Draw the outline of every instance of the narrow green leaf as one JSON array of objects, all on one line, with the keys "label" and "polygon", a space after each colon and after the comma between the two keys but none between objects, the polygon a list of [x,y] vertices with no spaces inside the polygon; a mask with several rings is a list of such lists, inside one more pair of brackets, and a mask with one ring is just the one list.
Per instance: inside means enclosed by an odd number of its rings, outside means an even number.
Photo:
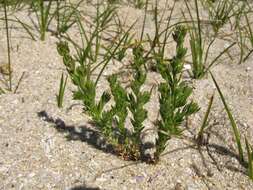
[{"label": "narrow green leaf", "polygon": [[245,141],[246,147],[248,158],[248,174],[251,180],[253,180],[253,159],[252,155],[253,153],[251,148],[246,137],[245,136]]},{"label": "narrow green leaf", "polygon": [[240,133],[238,129],[237,125],[229,108],[221,91],[219,86],[218,85],[218,84],[213,75],[210,70],[209,73],[210,73],[214,83],[219,93],[219,94],[224,106],[230,121],[233,131],[237,145],[239,154],[240,161],[244,161],[242,145],[241,144]]},{"label": "narrow green leaf", "polygon": [[208,122],[208,118],[212,107],[214,96],[214,92],[209,101],[208,107],[205,114],[200,130],[197,137],[197,139],[200,143],[202,140],[203,134]]}]

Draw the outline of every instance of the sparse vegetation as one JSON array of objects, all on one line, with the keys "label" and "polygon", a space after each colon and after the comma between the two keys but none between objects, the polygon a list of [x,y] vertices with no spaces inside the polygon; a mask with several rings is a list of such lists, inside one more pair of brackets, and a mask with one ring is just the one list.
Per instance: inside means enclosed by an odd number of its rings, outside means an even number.
[{"label": "sparse vegetation", "polygon": [[[253,181],[253,152],[251,138],[247,136],[242,143],[241,138],[245,130],[239,126],[226,97],[223,93],[223,88],[228,84],[218,83],[214,67],[222,63],[228,68],[232,62],[240,63],[236,66],[246,67],[246,60],[252,60],[253,45],[252,18],[252,2],[232,0],[215,1],[211,0],[182,0],[179,8],[176,0],[171,4],[167,1],[163,2],[165,6],[161,8],[158,0],[136,0],[125,2],[116,0],[100,1],[83,1],[38,0],[32,1],[0,0],[0,20],[6,39],[6,60],[0,60],[0,97],[17,93],[18,89],[26,71],[21,71],[20,80],[16,80],[17,73],[13,62],[12,51],[16,60],[22,50],[15,40],[12,47],[12,39],[11,30],[21,30],[25,42],[27,36],[35,43],[42,44],[51,43],[56,44],[56,49],[63,63],[65,71],[50,65],[50,69],[62,71],[59,88],[55,99],[60,111],[64,110],[68,100],[64,98],[64,94],[70,91],[66,88],[67,80],[71,81],[71,87],[73,94],[73,100],[81,102],[84,113],[106,143],[112,146],[112,152],[126,160],[143,161],[156,164],[161,158],[168,146],[168,141],[174,137],[179,137],[192,143],[191,148],[197,145],[199,149],[206,145],[206,153],[210,155],[208,142],[203,143],[204,132],[210,130],[209,121],[217,119],[209,113],[217,111],[213,108],[214,104],[227,113],[235,142],[221,141],[230,145],[236,144],[237,152],[235,157],[244,168],[249,178]],[[155,141],[152,159],[147,160],[143,158],[144,145],[142,135],[144,130],[147,126],[145,121],[151,121],[153,134]],[[198,84],[203,82],[206,89],[214,84],[219,96],[214,97],[214,93],[209,99],[207,106],[201,102],[201,97],[193,93],[198,90]],[[131,3],[131,10],[143,15],[132,20],[128,18],[128,11],[123,18],[123,12],[120,8],[125,4]],[[204,118],[195,117],[191,127],[195,128],[200,127],[198,133],[188,127],[188,122],[195,114]],[[46,121],[59,125],[59,120],[55,121],[49,116]],[[146,106],[155,102],[157,106],[152,110]],[[241,94],[251,96],[251,92],[244,92],[240,87]],[[224,149],[223,145],[209,145],[215,148]],[[90,10],[81,10],[82,5],[87,5]],[[151,112],[157,115],[156,119],[149,117]],[[66,130],[65,122],[60,122],[62,129]],[[26,102],[21,93],[20,98],[22,103]],[[247,75],[251,74],[248,65],[246,69]],[[178,15],[174,19],[174,12],[177,8]],[[40,73],[30,72],[37,77]],[[52,38],[48,39],[46,34],[51,34]],[[200,120],[201,124],[196,125],[196,120]],[[36,42],[37,37],[44,42]],[[229,151],[229,156],[233,155],[233,150]],[[215,98],[221,99],[216,103]],[[210,156],[215,165],[214,158]],[[125,81],[124,75],[128,77]]]}]

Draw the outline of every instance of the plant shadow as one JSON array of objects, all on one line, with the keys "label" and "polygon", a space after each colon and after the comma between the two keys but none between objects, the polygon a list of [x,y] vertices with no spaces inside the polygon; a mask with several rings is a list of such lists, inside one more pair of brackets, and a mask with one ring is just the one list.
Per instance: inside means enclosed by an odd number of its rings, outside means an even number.
[{"label": "plant shadow", "polygon": [[53,126],[58,132],[66,134],[65,138],[69,141],[79,141],[86,142],[90,145],[95,148],[103,151],[107,153],[112,153],[110,154],[116,155],[115,149],[112,145],[107,143],[100,133],[100,132],[90,127],[88,127],[84,125],[79,126],[67,125],[62,119],[58,118],[56,119],[48,115],[49,114],[45,111],[41,111],[37,113],[38,117],[47,122],[53,124]]},{"label": "plant shadow", "polygon": [[[204,145],[197,145],[197,148],[202,160],[202,164],[209,170],[208,163],[207,165],[208,162],[205,157],[203,153],[204,152],[206,152],[209,159],[208,160],[216,167],[219,172],[223,172],[222,171],[224,168],[234,172],[237,172],[247,175],[247,173],[244,168],[247,168],[248,163],[244,161],[241,161],[238,154],[237,154],[232,150],[224,146],[213,143],[208,143]],[[235,166],[234,163],[230,163],[231,161],[232,160],[224,162],[226,163],[221,163],[216,157],[218,156],[225,156],[236,159],[243,168],[239,168],[240,167]],[[200,147],[205,147],[205,150]]]},{"label": "plant shadow", "polygon": [[[218,154],[222,156],[228,156],[235,159],[245,168],[247,168],[248,163],[245,161],[241,161],[239,155],[233,151],[232,151],[229,149],[227,147],[215,144],[208,144],[207,147],[207,151],[210,157],[211,157],[211,151],[208,149],[211,148]],[[225,164],[224,166],[228,169],[232,170],[233,171],[237,170],[239,172],[245,173],[244,171],[242,172],[241,170],[237,169],[236,170],[234,166],[232,166]]]},{"label": "plant shadow", "polygon": [[100,190],[100,188],[94,187],[88,187],[85,185],[81,186],[78,186],[70,188],[69,190]]}]

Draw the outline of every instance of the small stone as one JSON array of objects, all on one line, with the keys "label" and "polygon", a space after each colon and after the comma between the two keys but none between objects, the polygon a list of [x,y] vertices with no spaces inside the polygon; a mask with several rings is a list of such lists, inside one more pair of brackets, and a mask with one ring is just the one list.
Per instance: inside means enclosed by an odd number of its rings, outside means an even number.
[{"label": "small stone", "polygon": [[184,70],[191,70],[191,65],[189,64],[184,64]]},{"label": "small stone", "polygon": [[183,187],[181,183],[177,183],[175,186],[174,190],[183,190]]},{"label": "small stone", "polygon": [[34,174],[33,172],[29,174],[29,175],[27,176],[31,178],[35,176],[35,172]]}]

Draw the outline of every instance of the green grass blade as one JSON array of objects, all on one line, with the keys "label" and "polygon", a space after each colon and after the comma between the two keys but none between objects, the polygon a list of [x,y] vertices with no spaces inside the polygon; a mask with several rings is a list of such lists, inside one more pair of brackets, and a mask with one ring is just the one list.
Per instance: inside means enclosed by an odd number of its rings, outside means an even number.
[{"label": "green grass blade", "polygon": [[239,154],[239,158],[242,162],[244,161],[242,145],[241,144],[240,133],[236,123],[231,112],[229,108],[221,91],[220,87],[219,87],[217,82],[212,73],[211,72],[210,70],[209,73],[210,73],[214,83],[219,93],[220,97],[222,101],[228,116],[231,124],[237,145]]},{"label": "green grass blade", "polygon": [[198,0],[195,0],[196,13],[197,17],[198,34],[199,42],[200,47],[202,47],[202,41],[201,28],[200,23],[201,21],[200,20],[199,9],[198,4]]},{"label": "green grass blade", "polygon": [[5,92],[0,86],[0,95],[5,93]]},{"label": "green grass blade", "polygon": [[245,16],[247,25],[249,32],[249,36],[251,45],[253,48],[253,34],[252,30],[248,17],[246,13],[245,12]]},{"label": "green grass blade", "polygon": [[63,72],[61,78],[60,83],[59,94],[57,96],[57,104],[59,108],[62,108],[63,106],[63,100],[65,89],[67,82],[68,77],[67,75],[65,79],[64,80],[64,75]]},{"label": "green grass blade", "polygon": [[212,66],[216,63],[219,58],[231,48],[237,43],[235,42],[231,44],[221,52],[220,53],[208,66],[205,70],[205,74],[209,71]]},{"label": "green grass blade", "polygon": [[21,24],[21,25],[29,35],[32,39],[33,40],[35,41],[36,40],[32,32],[31,33],[32,28],[28,25],[26,24],[16,17],[15,16],[16,21],[20,24]]},{"label": "green grass blade", "polygon": [[214,92],[209,101],[208,107],[203,120],[200,130],[198,134],[197,139],[198,142],[202,142],[202,141],[204,130],[206,127],[208,122],[208,118],[210,113],[213,102],[214,96]]},{"label": "green grass blade", "polygon": [[[128,29],[121,39],[119,41],[117,45],[113,50],[111,53],[111,51],[107,51],[106,55],[105,56],[105,57],[109,56],[108,57],[105,62],[102,68],[99,73],[95,83],[96,86],[104,70],[112,58],[115,57],[115,53],[116,53],[120,46],[124,41],[128,35],[131,29],[133,28],[137,21],[135,21]],[[104,62],[103,60],[102,63]]]},{"label": "green grass blade", "polygon": [[250,179],[253,180],[253,159],[252,150],[248,142],[247,138],[245,138],[245,142],[247,151],[248,159],[248,174]]}]

